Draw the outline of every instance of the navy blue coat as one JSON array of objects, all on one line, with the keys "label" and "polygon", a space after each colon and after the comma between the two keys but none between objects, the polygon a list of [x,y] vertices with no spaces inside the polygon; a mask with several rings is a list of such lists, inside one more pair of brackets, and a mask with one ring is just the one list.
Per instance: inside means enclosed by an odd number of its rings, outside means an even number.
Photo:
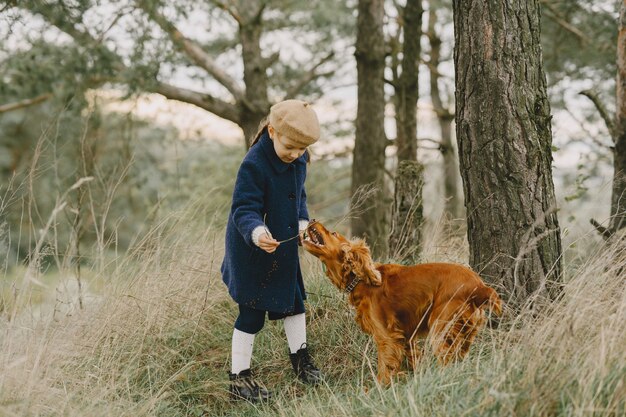
[{"label": "navy blue coat", "polygon": [[221,268],[222,276],[232,298],[238,303],[252,308],[284,314],[293,312],[297,286],[302,299],[306,297],[299,263],[297,238],[280,244],[274,253],[270,254],[257,247],[252,241],[252,232],[256,227],[265,225],[276,240],[280,241],[297,236],[299,220],[309,220],[304,184],[306,176],[306,154],[291,163],[284,163],[276,154],[273,143],[265,130],[259,141],[248,151],[239,169],[235,185],[231,209],[227,224],[225,244],[225,255]]}]

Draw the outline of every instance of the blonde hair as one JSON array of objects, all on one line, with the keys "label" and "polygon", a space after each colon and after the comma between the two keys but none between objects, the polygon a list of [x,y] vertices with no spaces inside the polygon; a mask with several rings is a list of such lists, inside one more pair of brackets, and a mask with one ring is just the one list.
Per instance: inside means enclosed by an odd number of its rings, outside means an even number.
[{"label": "blonde hair", "polygon": [[263,131],[269,126],[269,115],[261,119],[257,133],[256,133],[251,142],[250,148],[256,144],[259,140],[261,136]]}]

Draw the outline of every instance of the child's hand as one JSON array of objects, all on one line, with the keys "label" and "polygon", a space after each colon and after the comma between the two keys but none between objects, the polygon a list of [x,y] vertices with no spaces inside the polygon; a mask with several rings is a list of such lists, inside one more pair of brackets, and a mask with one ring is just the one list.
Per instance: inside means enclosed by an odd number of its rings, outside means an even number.
[{"label": "child's hand", "polygon": [[268,253],[273,253],[280,244],[279,242],[274,239],[271,235],[267,233],[263,233],[259,238],[259,245],[258,245],[260,248]]}]

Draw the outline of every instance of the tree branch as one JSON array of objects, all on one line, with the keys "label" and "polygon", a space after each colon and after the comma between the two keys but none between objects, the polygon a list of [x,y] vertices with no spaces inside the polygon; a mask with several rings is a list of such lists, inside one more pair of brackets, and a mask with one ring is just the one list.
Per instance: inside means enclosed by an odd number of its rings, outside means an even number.
[{"label": "tree branch", "polygon": [[223,10],[229,14],[236,20],[238,24],[242,24],[242,17],[234,9],[230,7],[222,1],[216,0],[212,0],[211,3],[212,3],[219,8]]},{"label": "tree branch", "polygon": [[604,105],[595,91],[591,90],[582,90],[579,94],[583,95],[589,98],[593,103],[599,112],[606,125],[610,135],[614,143],[616,142],[616,133],[614,121],[609,112]]},{"label": "tree branch", "polygon": [[264,70],[268,68],[278,61],[280,54],[279,52],[274,52],[276,53],[273,53],[268,57],[264,59],[262,63],[263,67],[262,69]]},{"label": "tree branch", "polygon": [[578,37],[582,42],[589,44],[593,44],[593,41],[585,34],[573,25],[569,23],[566,19],[562,17],[558,11],[551,3],[554,0],[541,0],[540,2],[542,6],[546,8],[550,12],[546,15],[566,30]]},{"label": "tree branch", "polygon": [[168,35],[175,45],[185,52],[192,62],[204,69],[229,91],[237,101],[243,101],[245,98],[245,92],[239,85],[236,80],[223,71],[215,62],[212,57],[203,50],[200,45],[185,36],[179,31],[175,25],[168,20],[160,13],[155,10],[155,8],[146,3],[146,0],[138,0],[137,2],[140,8],[145,11],[152,20],[159,25],[164,32]]},{"label": "tree branch", "polygon": [[40,103],[47,100],[53,96],[49,93],[45,93],[33,98],[26,99],[11,103],[3,104],[5,105],[0,105],[0,114],[27,107]]},{"label": "tree branch", "polygon": [[237,124],[241,124],[239,112],[235,105],[216,98],[210,95],[178,87],[165,83],[159,82],[151,91],[162,95],[169,99],[185,102],[194,105],[210,112],[217,116],[233,122]]},{"label": "tree branch", "polygon": [[594,227],[596,230],[602,237],[605,240],[609,239],[615,232],[610,229],[603,226],[598,222],[594,219],[592,218],[591,217],[590,222]]},{"label": "tree branch", "polygon": [[319,77],[326,75],[332,74],[332,72],[322,73],[318,73],[317,69],[325,63],[332,59],[334,56],[334,51],[332,51],[324,57],[307,72],[297,83],[288,90],[285,99],[289,99],[294,97],[307,85],[313,80]]},{"label": "tree branch", "polygon": [[[209,95],[173,86],[166,83],[162,83],[157,81],[156,84],[144,83],[143,88],[147,91],[161,94],[167,98],[184,102],[197,106],[227,120],[240,124],[239,111],[235,105]],[[69,35],[78,43],[86,47],[102,45],[102,42],[95,39],[90,33],[81,31],[70,21],[56,18],[55,11],[49,6],[45,6],[48,8],[41,9],[30,6],[23,5],[22,7],[34,13],[41,15],[43,19]],[[115,61],[113,65],[118,74],[128,70],[121,57],[107,48],[107,50]],[[118,78],[102,78],[92,77],[89,87],[106,82],[117,82],[122,81]]]}]

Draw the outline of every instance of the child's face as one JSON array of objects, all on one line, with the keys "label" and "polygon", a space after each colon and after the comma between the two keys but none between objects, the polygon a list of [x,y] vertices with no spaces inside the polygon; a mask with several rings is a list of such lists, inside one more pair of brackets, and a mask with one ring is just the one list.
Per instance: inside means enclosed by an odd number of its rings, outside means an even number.
[{"label": "child's face", "polygon": [[294,161],[298,158],[302,156],[306,150],[306,146],[303,147],[302,145],[294,143],[285,136],[280,134],[270,125],[269,128],[269,134],[273,141],[275,151],[277,155],[282,161],[286,163],[290,163]]}]

